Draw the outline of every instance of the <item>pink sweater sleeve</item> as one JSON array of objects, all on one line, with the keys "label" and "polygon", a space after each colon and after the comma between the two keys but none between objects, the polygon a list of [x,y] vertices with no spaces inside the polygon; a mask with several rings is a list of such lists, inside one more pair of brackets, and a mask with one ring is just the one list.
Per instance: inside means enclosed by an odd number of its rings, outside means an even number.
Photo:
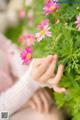
[{"label": "pink sweater sleeve", "polygon": [[20,57],[20,52],[17,46],[11,42],[12,41],[6,38],[1,34],[0,35],[0,49],[4,49],[2,50],[5,51],[5,56],[7,57],[11,70],[12,74],[15,74],[13,75],[20,78],[24,73],[27,69],[29,67],[27,65],[23,65]]},{"label": "pink sweater sleeve", "polygon": [[[22,107],[29,99],[33,94],[39,87],[38,83],[33,80],[32,80],[30,71],[31,71],[32,68],[30,66],[28,70],[27,69],[28,67],[27,66],[23,66],[22,63],[21,59],[20,58],[20,53],[17,47],[13,44],[6,38],[2,35],[0,33],[0,45],[2,50],[3,48],[3,52],[4,50],[6,54],[4,55],[7,57],[9,57],[5,60],[7,61],[8,58],[8,61],[6,64],[4,61],[5,65],[8,64],[9,61],[9,64],[11,68],[12,73],[16,76],[18,77],[18,79],[16,83],[11,87],[6,90],[7,91],[1,92],[0,97],[0,112],[6,111],[9,112],[10,116],[11,115]],[[9,80],[7,76],[6,77],[5,75],[3,76],[7,78],[3,78],[7,80],[6,83]],[[2,76],[2,73],[1,74]]]},{"label": "pink sweater sleeve", "polygon": [[9,63],[11,67],[12,73],[13,75],[18,77],[19,79],[25,72],[25,70],[26,72],[29,66],[27,65],[23,65],[22,62],[20,55],[20,51],[16,45],[15,44],[11,44],[13,43],[9,40],[8,39],[7,46],[9,49],[7,50]]},{"label": "pink sweater sleeve", "polygon": [[6,111],[10,113],[8,114],[11,115],[15,112],[19,110],[30,98],[37,89],[39,89],[40,85],[39,87],[38,83],[31,79],[33,78],[30,77],[30,73],[28,72],[26,72],[18,81],[18,82],[6,91],[1,94],[0,95],[0,112]]},{"label": "pink sweater sleeve", "polygon": [[9,70],[10,68],[8,59],[5,48],[6,44],[6,42],[4,38],[4,36],[3,38],[0,34],[0,94],[3,90],[4,91],[10,87],[13,83],[12,77],[10,75]]}]

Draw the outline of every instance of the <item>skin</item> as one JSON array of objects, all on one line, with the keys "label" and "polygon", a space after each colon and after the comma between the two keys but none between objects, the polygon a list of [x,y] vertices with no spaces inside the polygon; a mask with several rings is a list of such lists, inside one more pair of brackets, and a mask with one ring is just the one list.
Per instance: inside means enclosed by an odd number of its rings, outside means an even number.
[{"label": "skin", "polygon": [[58,69],[56,75],[55,72],[55,67],[58,60],[58,56],[56,55],[51,55],[47,57],[46,58],[38,59],[33,60],[32,65],[33,70],[31,72],[32,79],[42,84],[42,85],[47,84],[51,87],[52,86],[56,92],[63,93],[61,92],[66,92],[64,88],[60,88],[58,85],[58,84],[60,81],[63,74],[64,67],[61,63],[58,67]]},{"label": "skin", "polygon": [[[34,60],[37,62],[34,62],[33,67],[34,71],[32,71],[32,75],[33,79],[41,83],[41,84],[45,84],[43,83],[45,82],[49,84],[54,84],[56,88],[55,89],[57,88],[59,92],[64,92],[65,90],[65,89],[58,87],[58,83],[59,83],[63,74],[64,65],[63,67],[63,65],[59,65],[58,69],[57,74],[54,73],[56,64],[58,60],[58,59],[57,55],[53,55],[55,56],[48,56],[47,58],[39,59]],[[46,119],[51,120],[53,120],[53,117],[56,120],[62,120],[61,114],[59,110],[55,107],[54,103],[50,95],[46,90],[47,89],[41,89],[37,91],[29,101],[27,105],[26,103],[23,108],[24,109],[29,108],[35,111],[39,111],[37,112],[43,114],[44,117],[45,115]],[[49,115],[48,116],[47,118],[45,114]]]},{"label": "skin", "polygon": [[49,113],[51,111],[52,107],[52,104],[54,107],[54,105],[53,101],[50,95],[46,89],[41,89],[37,91],[29,101],[27,105],[26,103],[23,108],[25,109],[26,107],[29,108],[30,108],[37,111],[41,113]]}]

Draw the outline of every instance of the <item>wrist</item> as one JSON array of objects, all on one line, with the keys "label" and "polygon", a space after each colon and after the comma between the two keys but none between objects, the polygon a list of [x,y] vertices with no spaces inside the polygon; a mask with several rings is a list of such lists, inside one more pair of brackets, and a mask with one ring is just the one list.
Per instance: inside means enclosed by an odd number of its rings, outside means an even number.
[{"label": "wrist", "polygon": [[27,82],[27,88],[28,86],[29,90],[31,90],[35,91],[40,88],[40,86],[38,82],[33,79],[30,72],[28,70],[23,77],[23,79],[25,82],[26,84]]}]

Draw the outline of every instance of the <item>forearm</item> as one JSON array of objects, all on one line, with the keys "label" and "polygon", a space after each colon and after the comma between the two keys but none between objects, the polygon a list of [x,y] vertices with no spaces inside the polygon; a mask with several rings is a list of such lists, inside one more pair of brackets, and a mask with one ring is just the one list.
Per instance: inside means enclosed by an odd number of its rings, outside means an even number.
[{"label": "forearm", "polygon": [[10,115],[12,114],[21,108],[26,102],[26,101],[30,100],[29,99],[38,88],[39,87],[36,82],[29,77],[29,75],[24,75],[16,84],[5,92],[1,94],[0,99],[0,111],[8,111]]}]

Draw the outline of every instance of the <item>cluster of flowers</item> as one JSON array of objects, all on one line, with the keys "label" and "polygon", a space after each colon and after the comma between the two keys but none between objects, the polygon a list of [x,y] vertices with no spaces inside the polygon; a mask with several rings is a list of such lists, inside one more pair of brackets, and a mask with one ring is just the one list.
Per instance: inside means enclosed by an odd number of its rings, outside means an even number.
[{"label": "cluster of flowers", "polygon": [[[27,34],[26,32],[26,34],[22,34],[19,38],[19,41],[22,45],[23,43],[24,49],[21,54],[21,57],[24,64],[28,64],[32,59],[32,46],[34,45],[35,41],[41,42],[39,41],[43,40],[47,35],[47,37],[51,37],[52,35],[50,31],[49,22],[49,20],[47,19],[43,20],[37,27],[38,31],[35,35],[31,34]],[[49,13],[50,14],[60,8],[60,4],[59,6],[56,1],[50,0],[48,0],[43,9],[43,11],[46,17]],[[80,16],[77,16],[77,20],[76,20],[75,24],[77,24],[77,27],[80,32]],[[21,11],[20,12],[20,17],[22,18],[26,16],[26,12],[23,10]],[[59,23],[59,20],[57,20],[56,23]]]}]

